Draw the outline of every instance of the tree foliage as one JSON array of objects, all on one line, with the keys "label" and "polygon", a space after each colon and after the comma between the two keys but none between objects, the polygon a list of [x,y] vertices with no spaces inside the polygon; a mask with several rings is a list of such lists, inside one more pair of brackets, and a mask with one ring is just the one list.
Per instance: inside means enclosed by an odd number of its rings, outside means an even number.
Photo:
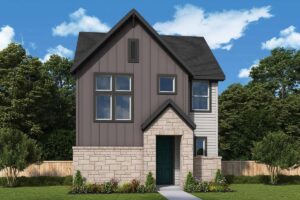
[{"label": "tree foliage", "polygon": [[299,69],[300,65],[300,53],[293,50],[276,49],[271,52],[271,55],[261,60],[257,67],[252,68],[251,75],[252,80],[247,85],[235,84],[228,87],[219,97],[219,123],[220,153],[224,159],[230,160],[233,159],[248,160],[252,159],[252,155],[251,151],[255,142],[259,141],[266,136],[268,132],[275,131],[282,131],[291,136],[295,136],[296,141],[300,139],[300,88],[299,83],[300,73]]},{"label": "tree foliage", "polygon": [[28,138],[28,136],[24,134],[20,131],[16,129],[6,128],[1,128],[0,131],[0,170],[4,170],[7,178],[7,186],[14,186],[17,177],[19,172],[23,170],[28,166],[33,163],[39,161],[41,157],[41,149],[37,144],[35,140]]},{"label": "tree foliage", "polygon": [[[55,55],[51,56],[47,62],[43,63],[38,59],[26,54],[24,48],[20,45],[12,43],[5,49],[0,52],[0,128],[10,128],[19,130],[31,138],[36,140],[41,146],[46,147],[43,143],[47,141],[45,138],[51,138],[50,135],[52,134],[56,135],[57,130],[67,130],[63,133],[71,132],[75,135],[74,131],[75,127],[75,83],[73,78],[70,73],[70,69],[72,62],[65,58]],[[53,156],[48,157],[44,148],[44,159],[50,158],[55,159],[59,158]],[[62,148],[61,141],[58,141],[58,144],[53,146]],[[65,159],[70,158],[69,154],[61,154],[68,155]],[[63,152],[63,149],[58,150]]]},{"label": "tree foliage", "polygon": [[271,132],[266,135],[261,141],[255,143],[253,150],[253,158],[257,161],[263,163],[267,165],[270,172],[270,178],[271,184],[277,184],[279,171],[282,169],[287,169],[298,166],[300,163],[300,142],[293,137],[287,135],[280,131],[276,132]]}]

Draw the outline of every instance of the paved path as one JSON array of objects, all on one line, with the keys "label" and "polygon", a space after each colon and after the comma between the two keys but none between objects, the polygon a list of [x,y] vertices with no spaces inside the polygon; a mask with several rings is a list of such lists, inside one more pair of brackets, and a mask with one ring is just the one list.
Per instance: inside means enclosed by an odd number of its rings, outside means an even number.
[{"label": "paved path", "polygon": [[160,186],[158,190],[159,193],[169,200],[200,200],[200,199],[188,193],[181,190],[180,187],[176,186]]}]

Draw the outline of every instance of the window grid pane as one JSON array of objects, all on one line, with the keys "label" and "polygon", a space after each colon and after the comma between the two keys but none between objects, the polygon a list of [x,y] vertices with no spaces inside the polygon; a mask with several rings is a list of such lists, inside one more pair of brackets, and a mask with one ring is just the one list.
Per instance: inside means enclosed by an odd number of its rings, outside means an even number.
[{"label": "window grid pane", "polygon": [[131,120],[131,96],[119,95],[118,94],[115,98],[115,116],[116,120]]},{"label": "window grid pane", "polygon": [[115,78],[115,90],[118,91],[131,91],[131,77],[126,75],[117,75]]},{"label": "window grid pane", "polygon": [[112,115],[112,108],[111,95],[97,95],[96,98],[96,119],[105,120],[110,120]]},{"label": "window grid pane", "polygon": [[96,91],[111,91],[112,89],[112,76],[110,75],[97,75],[96,78]]}]

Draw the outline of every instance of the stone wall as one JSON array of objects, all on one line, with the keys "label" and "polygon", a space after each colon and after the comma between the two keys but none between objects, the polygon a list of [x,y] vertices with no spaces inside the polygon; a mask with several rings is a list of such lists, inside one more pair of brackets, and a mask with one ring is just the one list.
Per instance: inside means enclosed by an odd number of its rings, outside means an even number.
[{"label": "stone wall", "polygon": [[193,137],[194,139],[193,131],[182,120],[171,108],[168,108],[144,133],[144,178],[148,172],[152,171],[155,178],[156,174],[156,136],[162,135],[173,136],[181,136],[180,145],[180,185],[183,186],[184,181],[189,171],[193,172]]},{"label": "stone wall", "polygon": [[103,182],[108,181],[112,178],[115,178],[121,182],[130,181],[135,178],[135,179],[142,180],[144,175],[143,170],[143,147],[87,147],[77,146],[73,148],[73,160],[74,174],[78,170],[80,170],[82,174],[87,180],[87,182],[92,182],[99,183]]},{"label": "stone wall", "polygon": [[194,176],[198,179],[202,180],[203,181],[210,181],[214,179],[216,172],[219,169],[221,169],[221,157],[209,157],[201,156],[198,156],[194,157]]}]

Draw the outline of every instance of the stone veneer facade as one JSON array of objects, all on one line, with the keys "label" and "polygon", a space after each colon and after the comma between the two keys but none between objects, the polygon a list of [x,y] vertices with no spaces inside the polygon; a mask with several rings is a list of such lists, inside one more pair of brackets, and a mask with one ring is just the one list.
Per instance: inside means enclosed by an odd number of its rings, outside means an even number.
[{"label": "stone veneer facade", "polygon": [[179,184],[183,187],[184,180],[187,175],[189,171],[193,172],[193,145],[194,139],[193,130],[169,107],[144,133],[144,177],[149,171],[153,172],[154,176],[156,175],[156,136],[163,136],[161,135],[170,136],[181,136],[180,145],[180,163]]},{"label": "stone veneer facade", "polygon": [[156,136],[177,136],[179,139],[180,152],[179,169],[175,169],[175,184],[182,186],[189,171],[193,172],[196,177],[205,180],[210,180],[214,177],[216,170],[221,168],[221,158],[197,157],[193,158],[193,150],[194,136],[193,131],[171,108],[167,108],[153,124],[144,132],[144,147],[91,147],[79,146],[73,147],[73,161],[74,173],[78,170],[80,170],[83,176],[90,182],[100,183],[114,178],[122,182],[129,181],[135,178],[143,182],[145,181],[147,173],[151,171],[155,178],[156,174]]},{"label": "stone veneer facade", "polygon": [[201,156],[197,156],[195,157],[194,158],[194,177],[203,181],[209,181],[213,180],[218,169],[221,169],[221,157],[209,157]]},{"label": "stone veneer facade", "polygon": [[95,183],[99,183],[107,181],[114,178],[123,182],[130,181],[134,178],[140,180],[143,175],[143,147],[85,147],[77,146],[73,148],[73,160],[74,174],[77,170],[81,170],[82,176],[86,178],[88,182]]}]

